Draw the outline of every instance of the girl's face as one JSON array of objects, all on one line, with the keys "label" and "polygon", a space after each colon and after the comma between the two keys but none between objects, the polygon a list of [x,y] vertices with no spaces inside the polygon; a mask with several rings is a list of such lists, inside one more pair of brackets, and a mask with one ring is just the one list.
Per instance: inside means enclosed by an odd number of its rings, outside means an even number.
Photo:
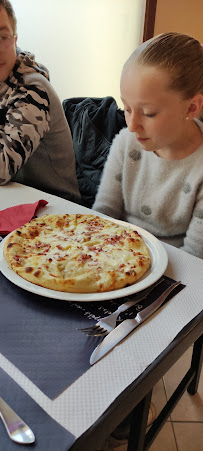
[{"label": "girl's face", "polygon": [[185,140],[185,133],[188,121],[186,121],[187,112],[189,107],[190,101],[183,99],[180,93],[169,88],[170,84],[169,76],[166,70],[146,65],[140,65],[130,62],[124,69],[121,79],[121,99],[124,106],[126,122],[129,130],[135,134],[143,149],[147,151],[155,151],[166,149],[175,154],[175,152]]}]

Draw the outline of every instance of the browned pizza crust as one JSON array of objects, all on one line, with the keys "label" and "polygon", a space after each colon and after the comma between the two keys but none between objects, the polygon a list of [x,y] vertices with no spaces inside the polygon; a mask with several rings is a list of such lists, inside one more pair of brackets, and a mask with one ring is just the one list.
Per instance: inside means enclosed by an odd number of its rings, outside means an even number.
[{"label": "browned pizza crust", "polygon": [[92,215],[72,214],[48,215],[33,220],[11,233],[4,244],[4,255],[11,268],[24,279],[43,287],[59,291],[80,293],[109,291],[121,288],[134,283],[150,268],[150,254],[147,246],[140,235],[129,227],[125,227],[100,217]]}]

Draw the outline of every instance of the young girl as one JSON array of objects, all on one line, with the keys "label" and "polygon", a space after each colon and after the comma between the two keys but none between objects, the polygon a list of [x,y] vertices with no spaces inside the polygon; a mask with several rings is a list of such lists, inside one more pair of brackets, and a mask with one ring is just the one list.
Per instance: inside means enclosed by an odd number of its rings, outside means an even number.
[{"label": "young girl", "polygon": [[115,138],[112,144],[93,209],[113,217],[125,220],[149,231],[161,240],[180,248],[203,259],[203,123],[196,118],[201,115],[203,104],[203,49],[198,41],[189,36],[177,33],[165,33],[149,40],[136,49],[124,65],[121,77],[121,97],[124,107],[127,126]]}]

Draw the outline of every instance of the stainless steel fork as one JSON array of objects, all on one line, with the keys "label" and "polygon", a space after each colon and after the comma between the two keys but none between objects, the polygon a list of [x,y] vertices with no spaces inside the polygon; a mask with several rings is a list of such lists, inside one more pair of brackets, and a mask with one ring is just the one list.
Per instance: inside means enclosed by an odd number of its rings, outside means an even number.
[{"label": "stainless steel fork", "polygon": [[79,330],[87,335],[100,336],[104,336],[106,335],[113,330],[116,326],[117,319],[120,314],[147,297],[148,294],[158,285],[165,279],[161,278],[154,284],[148,288],[137,294],[136,299],[130,301],[130,300],[119,306],[116,310],[116,311],[109,315],[100,319],[95,325],[90,327],[78,329]]}]

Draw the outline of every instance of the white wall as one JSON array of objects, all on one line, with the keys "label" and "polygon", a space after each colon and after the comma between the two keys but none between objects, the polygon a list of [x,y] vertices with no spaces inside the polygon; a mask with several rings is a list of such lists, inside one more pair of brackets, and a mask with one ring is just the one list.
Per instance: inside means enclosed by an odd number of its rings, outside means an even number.
[{"label": "white wall", "polygon": [[18,44],[20,48],[34,53],[37,60],[48,67],[52,84],[56,90],[61,100],[72,97],[103,97],[109,95],[113,96],[120,105],[120,92],[119,88],[120,76],[123,64],[135,48],[142,40],[146,0],[20,0],[11,0],[16,14],[18,25]]}]

